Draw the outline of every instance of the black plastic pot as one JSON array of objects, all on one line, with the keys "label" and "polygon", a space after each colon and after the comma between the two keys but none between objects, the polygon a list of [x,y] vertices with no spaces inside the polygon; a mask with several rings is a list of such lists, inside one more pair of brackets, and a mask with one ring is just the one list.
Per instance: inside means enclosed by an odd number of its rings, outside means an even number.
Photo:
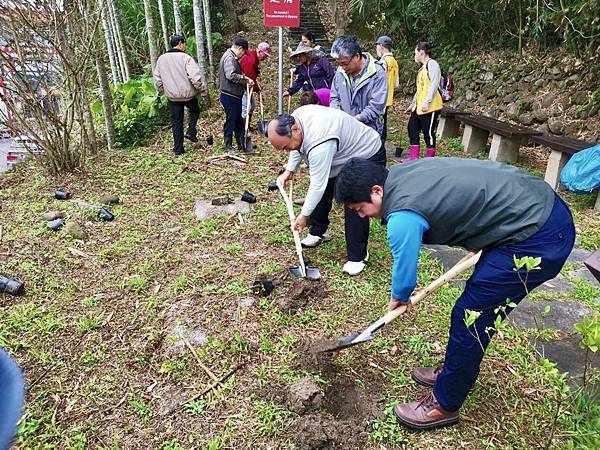
[{"label": "black plastic pot", "polygon": [[105,208],[102,208],[98,211],[97,216],[98,218],[104,221],[110,221],[114,220],[114,215],[109,211]]},{"label": "black plastic pot", "polygon": [[49,222],[48,223],[47,225],[50,230],[57,231],[63,227],[66,222],[63,218],[59,218]]},{"label": "black plastic pot", "polygon": [[5,293],[13,295],[18,295],[22,293],[24,287],[23,283],[13,278],[2,276],[0,276],[0,293]]},{"label": "black plastic pot", "polygon": [[246,191],[242,194],[241,199],[241,200],[251,204],[256,203],[256,196],[251,193],[247,191]]},{"label": "black plastic pot", "polygon": [[56,190],[54,195],[56,199],[61,200],[66,200],[71,198],[71,194],[67,191],[64,189],[60,189]]},{"label": "black plastic pot", "polygon": [[275,287],[275,285],[272,279],[264,276],[261,276],[253,282],[253,291],[257,294],[265,297],[271,294]]},{"label": "black plastic pot", "polygon": [[276,181],[272,181],[268,183],[267,187],[268,191],[276,191],[278,190],[278,186]]}]

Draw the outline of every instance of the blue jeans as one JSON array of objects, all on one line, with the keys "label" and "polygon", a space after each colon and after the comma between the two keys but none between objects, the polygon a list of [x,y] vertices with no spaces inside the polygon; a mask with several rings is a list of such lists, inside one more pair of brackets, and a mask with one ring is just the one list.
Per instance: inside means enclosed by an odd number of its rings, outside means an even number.
[{"label": "blue jeans", "polygon": [[224,125],[224,136],[229,137],[235,133],[240,142],[243,137],[244,131],[244,123],[241,116],[242,108],[242,99],[221,93],[220,100],[225,110],[226,118]]},{"label": "blue jeans", "polygon": [[[506,304],[508,299],[517,304],[533,289],[548,280],[552,279],[559,273],[571,251],[575,240],[575,230],[571,214],[565,203],[556,195],[552,212],[544,225],[533,235],[520,243],[492,248],[485,250],[475,268],[474,272],[467,282],[465,289],[452,310],[449,336],[443,370],[438,376],[433,392],[441,406],[448,411],[456,411],[461,407],[478,376],[481,362],[492,335],[493,331],[486,332],[486,327],[493,327],[497,314],[495,309]],[[517,273],[513,270],[514,266],[513,255],[519,258],[524,256],[541,257],[541,270],[533,270],[527,274],[524,268]],[[465,313],[467,309],[482,313],[468,330],[465,323]],[[526,281],[527,291],[519,276]],[[510,308],[506,308],[506,314],[510,313]]]},{"label": "blue jeans", "polygon": [[[247,96],[245,93],[242,98],[242,118],[246,119],[247,107]],[[251,96],[250,111],[250,113],[251,117],[255,109],[255,101],[253,96]]]}]

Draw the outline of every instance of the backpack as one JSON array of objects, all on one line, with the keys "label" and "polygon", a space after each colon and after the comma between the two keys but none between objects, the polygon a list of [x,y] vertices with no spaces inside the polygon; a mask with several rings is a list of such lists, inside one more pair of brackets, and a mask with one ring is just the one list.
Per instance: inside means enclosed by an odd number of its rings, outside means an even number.
[{"label": "backpack", "polygon": [[448,74],[442,74],[440,80],[439,91],[443,102],[445,103],[453,99],[454,95],[454,86],[453,79],[452,75]]},{"label": "backpack", "polygon": [[[448,74],[441,73],[440,82],[438,88],[438,90],[444,103],[451,101],[454,97],[454,86],[453,79],[452,75]],[[426,66],[427,71],[429,76],[428,66]]]},{"label": "backpack", "polygon": [[561,183],[570,191],[578,193],[588,193],[600,187],[600,144],[580,151],[573,155],[561,171],[560,178]]}]

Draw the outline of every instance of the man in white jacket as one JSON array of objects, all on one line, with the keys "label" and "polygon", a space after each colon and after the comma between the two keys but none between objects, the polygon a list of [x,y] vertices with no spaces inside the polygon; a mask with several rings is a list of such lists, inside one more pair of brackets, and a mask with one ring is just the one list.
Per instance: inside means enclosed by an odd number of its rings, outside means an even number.
[{"label": "man in white jacket", "polygon": [[176,35],[171,38],[170,44],[172,48],[164,54],[159,57],[153,75],[157,90],[168,98],[168,103],[170,112],[174,145],[173,151],[176,157],[184,154],[184,137],[183,130],[184,108],[189,110],[189,120],[188,127],[185,137],[194,143],[198,141],[196,127],[200,110],[196,94],[206,95],[206,86],[202,83],[198,64],[191,56],[185,53],[186,47],[185,37]]}]

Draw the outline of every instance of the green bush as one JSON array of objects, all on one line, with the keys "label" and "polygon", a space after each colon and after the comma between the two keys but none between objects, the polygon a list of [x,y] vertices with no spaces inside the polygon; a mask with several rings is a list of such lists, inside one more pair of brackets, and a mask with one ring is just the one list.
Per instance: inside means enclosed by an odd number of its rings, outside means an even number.
[{"label": "green bush", "polygon": [[[111,86],[111,91],[113,103],[113,112],[117,146],[125,148],[143,143],[162,126],[168,123],[167,104],[167,99],[158,94],[151,77],[141,77],[132,79],[125,83],[120,83],[115,86]],[[102,105],[99,99],[92,104],[92,110],[101,117],[102,114]]]}]

